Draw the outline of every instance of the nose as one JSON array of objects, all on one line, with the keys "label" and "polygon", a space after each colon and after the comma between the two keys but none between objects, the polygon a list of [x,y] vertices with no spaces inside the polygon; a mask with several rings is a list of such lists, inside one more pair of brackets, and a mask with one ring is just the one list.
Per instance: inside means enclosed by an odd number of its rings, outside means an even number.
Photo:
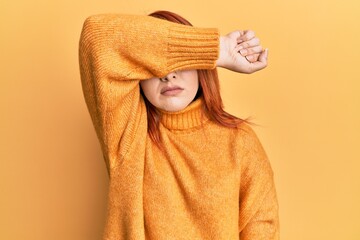
[{"label": "nose", "polygon": [[172,72],[168,74],[164,77],[162,78],[158,78],[161,80],[159,81],[165,82],[170,81],[172,79],[176,79],[177,77],[177,76],[176,72]]}]

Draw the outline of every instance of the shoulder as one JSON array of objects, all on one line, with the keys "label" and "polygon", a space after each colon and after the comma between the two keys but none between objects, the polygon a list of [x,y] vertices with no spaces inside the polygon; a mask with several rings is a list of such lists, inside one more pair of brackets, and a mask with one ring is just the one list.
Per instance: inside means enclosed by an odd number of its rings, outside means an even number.
[{"label": "shoulder", "polygon": [[257,159],[257,161],[262,161],[266,162],[268,161],[268,157],[262,143],[261,142],[258,136],[252,126],[247,123],[241,123],[235,131],[236,131],[236,137],[237,147],[239,151],[241,151],[242,155],[249,160],[250,159],[255,160],[253,159]]},{"label": "shoulder", "polygon": [[237,127],[233,128],[219,125],[219,124],[212,122],[210,124],[214,136],[216,136],[217,141],[227,141],[233,150],[238,154],[242,156],[250,154],[256,154],[262,157],[262,158],[266,158],[266,154],[262,144],[256,132],[250,124],[245,122],[240,123]]},{"label": "shoulder", "polygon": [[242,122],[234,131],[237,139],[242,142],[242,145],[246,148],[250,147],[255,144],[260,144],[260,141],[255,131],[250,124],[246,123],[247,122]]},{"label": "shoulder", "polygon": [[267,154],[259,138],[254,130],[250,125],[246,123],[242,123],[237,130],[237,147],[241,154],[242,167],[242,171],[254,171],[261,175],[267,176],[267,178],[271,178],[273,174],[272,168]]},{"label": "shoulder", "polygon": [[221,125],[211,120],[206,122],[206,126],[209,127],[214,134],[212,135],[219,137],[226,137],[240,145],[246,148],[250,147],[252,145],[256,144],[260,144],[260,141],[255,131],[250,124],[245,122],[241,122],[237,127],[229,127]]}]

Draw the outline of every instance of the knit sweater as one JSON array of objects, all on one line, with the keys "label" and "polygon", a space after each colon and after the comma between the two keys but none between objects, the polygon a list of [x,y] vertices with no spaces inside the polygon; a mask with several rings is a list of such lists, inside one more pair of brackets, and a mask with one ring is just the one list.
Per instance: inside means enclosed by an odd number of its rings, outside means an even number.
[{"label": "knit sweater", "polygon": [[176,112],[161,111],[159,130],[163,148],[162,150],[155,145],[147,133],[147,114],[145,104],[140,92],[139,81],[156,76],[160,77],[178,69],[213,69],[218,56],[219,34],[218,29],[192,27],[173,23],[151,17],[115,14],[98,14],[87,18],[84,23],[80,39],[79,48],[80,71],[84,96],[101,146],[109,175],[109,190],[106,221],[103,240],[163,240],[167,239],[190,240],[239,240],[278,239],[278,207],[271,166],[262,146],[253,130],[247,124],[242,124],[237,128],[230,128],[222,126],[209,119],[203,109],[203,103],[201,99],[196,100],[183,110]]}]

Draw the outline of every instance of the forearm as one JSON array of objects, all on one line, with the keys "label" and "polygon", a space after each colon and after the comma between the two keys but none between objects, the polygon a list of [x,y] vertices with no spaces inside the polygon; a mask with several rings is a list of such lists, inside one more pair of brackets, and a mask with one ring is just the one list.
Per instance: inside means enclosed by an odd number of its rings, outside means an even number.
[{"label": "forearm", "polygon": [[192,69],[201,69],[214,68],[216,59],[218,58],[218,49],[219,35],[217,29],[205,28],[197,28],[174,23],[148,16],[134,15],[106,14],[92,16],[86,19],[84,25],[80,43],[81,52],[86,52],[98,60],[105,58],[108,66],[109,59],[126,66],[119,69],[112,65],[105,69],[109,71],[121,71],[119,76],[129,79],[145,79],[156,76],[160,77],[172,71],[183,68]]}]

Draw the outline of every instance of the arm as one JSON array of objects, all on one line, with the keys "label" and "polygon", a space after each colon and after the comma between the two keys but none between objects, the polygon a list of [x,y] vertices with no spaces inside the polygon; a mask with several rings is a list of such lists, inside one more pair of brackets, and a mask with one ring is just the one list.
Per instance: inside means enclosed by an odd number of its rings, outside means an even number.
[{"label": "arm", "polygon": [[116,166],[133,144],[134,136],[139,133],[138,126],[146,124],[146,109],[140,96],[139,81],[156,76],[163,76],[172,71],[180,69],[209,69],[215,67],[215,62],[218,57],[218,31],[214,29],[196,28],[177,24],[147,16],[139,16],[111,14],[89,16],[84,23],[79,44],[79,61],[81,78],[84,96],[104,155],[108,171]]},{"label": "arm", "polygon": [[256,135],[250,127],[246,127],[246,136],[243,144],[246,149],[242,164],[241,176],[239,214],[239,232],[241,240],[279,240],[279,235],[278,201],[277,200],[276,191],[273,178],[273,172],[264,150]]}]

